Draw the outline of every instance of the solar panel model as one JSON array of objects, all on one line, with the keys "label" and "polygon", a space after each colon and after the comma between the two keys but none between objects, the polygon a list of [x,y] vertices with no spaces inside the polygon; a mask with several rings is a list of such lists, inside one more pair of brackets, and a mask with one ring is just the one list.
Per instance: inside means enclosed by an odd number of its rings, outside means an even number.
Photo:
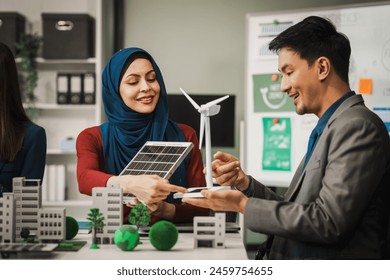
[{"label": "solar panel model", "polygon": [[[153,141],[147,141],[143,146],[119,175],[158,175],[165,179],[169,179],[189,153],[193,147],[192,142],[175,142]],[[130,194],[123,194],[123,203],[125,204],[129,203],[134,204],[134,199],[135,197]]]},{"label": "solar panel model", "polygon": [[1,243],[0,246],[0,256],[4,259],[8,258],[13,254],[28,254],[26,253],[32,254],[34,253],[38,255],[45,254],[49,254],[53,252],[58,246],[58,244],[52,243]]}]

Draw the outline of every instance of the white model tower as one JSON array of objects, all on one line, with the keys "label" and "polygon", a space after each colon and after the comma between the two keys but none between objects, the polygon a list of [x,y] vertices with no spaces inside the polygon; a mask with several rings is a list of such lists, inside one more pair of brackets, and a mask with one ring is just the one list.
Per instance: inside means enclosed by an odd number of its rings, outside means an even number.
[{"label": "white model tower", "polygon": [[94,187],[92,190],[93,204],[93,208],[98,208],[103,213],[105,226],[102,228],[98,228],[96,236],[97,240],[97,244],[114,244],[114,234],[117,229],[122,226],[123,210],[122,204],[123,202],[123,196],[122,189],[117,185],[110,185],[106,187]]},{"label": "white model tower", "polygon": [[181,88],[180,89],[181,91],[195,108],[201,115],[200,126],[199,147],[201,150],[203,137],[205,133],[206,143],[205,145],[206,149],[206,178],[207,188],[213,187],[212,172],[212,168],[211,164],[212,162],[211,139],[210,117],[218,114],[220,110],[220,105],[216,105],[229,97],[229,95],[227,95],[207,103],[200,106]]}]

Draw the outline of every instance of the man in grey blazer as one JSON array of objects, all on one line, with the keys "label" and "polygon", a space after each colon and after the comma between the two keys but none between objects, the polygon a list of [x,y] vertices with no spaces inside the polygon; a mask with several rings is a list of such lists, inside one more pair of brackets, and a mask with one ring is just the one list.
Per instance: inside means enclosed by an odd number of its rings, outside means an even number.
[{"label": "man in grey blazer", "polygon": [[388,231],[390,196],[390,144],[389,135],[381,119],[366,107],[361,96],[350,90],[348,78],[349,61],[351,49],[348,38],[337,31],[331,22],[320,17],[311,16],[284,31],[270,43],[269,49],[278,53],[279,61],[278,68],[282,75],[281,90],[293,99],[298,114],[314,113],[320,118],[311,136],[307,153],[300,164],[285,195],[279,195],[243,172],[237,159],[231,155],[219,152],[214,155],[213,168],[213,176],[218,184],[234,186],[237,190],[215,192],[201,191],[205,199],[196,199],[184,198],[184,202],[218,211],[236,211],[244,214],[246,226],[253,231],[270,235],[264,251],[267,259],[381,259],[385,257],[387,229]]}]

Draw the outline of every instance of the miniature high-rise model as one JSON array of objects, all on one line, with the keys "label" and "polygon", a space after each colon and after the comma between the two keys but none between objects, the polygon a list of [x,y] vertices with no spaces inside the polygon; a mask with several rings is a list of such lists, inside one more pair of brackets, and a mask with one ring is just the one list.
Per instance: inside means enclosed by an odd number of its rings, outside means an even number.
[{"label": "miniature high-rise model", "polygon": [[16,222],[15,230],[16,236],[16,241],[21,241],[20,233],[23,228],[28,228],[31,235],[37,235],[38,227],[38,211],[41,207],[41,187],[39,179],[26,179],[22,177],[13,178],[13,191],[16,204],[15,220]]},{"label": "miniature high-rise model", "polygon": [[3,192],[3,197],[0,197],[0,243],[10,243],[14,241],[15,239],[15,219],[14,221],[15,205],[14,194],[5,192],[4,194]]},{"label": "miniature high-rise model", "polygon": [[96,240],[97,244],[114,244],[114,236],[115,232],[122,224],[123,213],[122,202],[123,199],[122,190],[118,185],[114,185],[106,187],[94,187],[92,191],[93,203],[93,208],[98,208],[103,214],[105,223],[104,227],[99,229],[96,233]]}]

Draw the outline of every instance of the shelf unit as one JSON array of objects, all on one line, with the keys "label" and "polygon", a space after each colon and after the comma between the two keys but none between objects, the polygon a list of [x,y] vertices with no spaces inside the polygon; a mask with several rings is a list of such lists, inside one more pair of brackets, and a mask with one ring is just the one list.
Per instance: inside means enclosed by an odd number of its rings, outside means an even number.
[{"label": "shelf unit", "polygon": [[[96,64],[78,62],[62,63],[59,59],[54,62],[42,62],[38,61],[39,77],[36,93],[38,100],[36,107],[39,111],[38,119],[34,121],[45,128],[48,138],[48,150],[56,149],[60,149],[60,145],[61,141],[67,138],[72,138],[76,139],[79,133],[87,127],[100,124],[101,120],[101,111],[98,97],[95,104],[57,104],[56,82],[58,73],[96,73],[101,73]],[[100,86],[95,77],[95,93],[98,92]]]},{"label": "shelf unit", "polygon": [[[38,70],[38,83],[35,93],[38,100],[35,107],[39,110],[39,117],[34,122],[45,128],[47,139],[47,157],[45,162],[49,165],[62,164],[66,165],[66,201],[43,201],[46,206],[62,206],[69,208],[85,207],[90,206],[91,198],[79,193],[76,175],[76,167],[77,157],[75,151],[67,151],[61,150],[61,141],[67,138],[76,138],[81,131],[88,127],[101,124],[102,120],[102,107],[100,97],[102,64],[104,47],[102,46],[103,26],[103,12],[105,4],[103,0],[70,0],[66,1],[54,0],[20,0],[16,1],[0,0],[0,11],[16,11],[26,16],[26,33],[35,33],[42,36],[43,25],[41,15],[42,13],[75,14],[89,14],[95,19],[95,57],[84,59],[46,59],[41,57],[37,58]],[[95,73],[95,104],[81,105],[66,104],[62,105],[57,104],[56,89],[57,73]],[[46,175],[49,170],[44,170]]]}]

